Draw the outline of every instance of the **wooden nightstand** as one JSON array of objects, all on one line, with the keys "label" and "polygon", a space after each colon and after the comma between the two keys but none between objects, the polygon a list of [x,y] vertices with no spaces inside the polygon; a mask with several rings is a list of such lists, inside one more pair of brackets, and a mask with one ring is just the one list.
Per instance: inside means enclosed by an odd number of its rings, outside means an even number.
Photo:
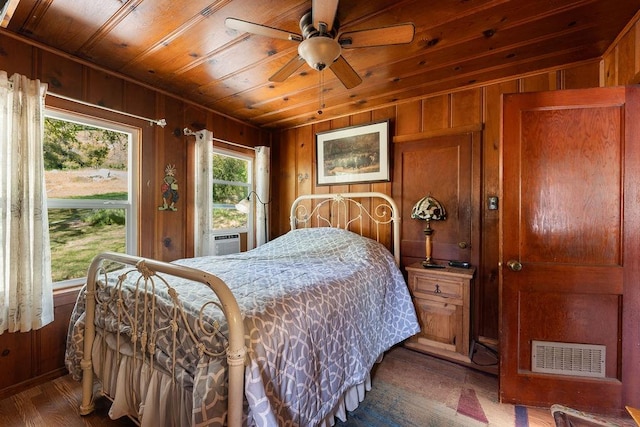
[{"label": "wooden nightstand", "polygon": [[470,357],[470,297],[472,280],[475,272],[475,268],[455,268],[451,267],[439,268],[424,268],[421,263],[415,263],[406,267],[408,275],[408,284],[414,303],[421,328],[420,332],[406,341],[404,346],[423,352],[467,363],[471,362]]}]

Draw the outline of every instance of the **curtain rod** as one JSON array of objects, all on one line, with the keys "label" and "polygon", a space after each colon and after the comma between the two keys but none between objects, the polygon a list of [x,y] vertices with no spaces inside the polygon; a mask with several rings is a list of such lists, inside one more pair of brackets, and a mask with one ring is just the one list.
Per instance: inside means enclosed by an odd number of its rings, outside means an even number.
[{"label": "curtain rod", "polygon": [[[234,146],[245,149],[248,149],[256,151],[258,150],[254,147],[247,146],[229,141],[218,138],[212,137],[212,141],[219,142],[229,145]],[[183,132],[185,136],[190,136],[192,135],[197,137],[200,131],[195,132],[190,130],[189,128],[185,128],[184,127]]]},{"label": "curtain rod", "polygon": [[166,126],[166,119],[152,119],[117,110],[106,107],[99,105],[75,99],[62,95],[50,92],[47,92],[47,94],[57,98],[69,101],[90,107],[97,108],[107,111],[142,120],[147,121],[151,124],[157,125],[163,128]]}]

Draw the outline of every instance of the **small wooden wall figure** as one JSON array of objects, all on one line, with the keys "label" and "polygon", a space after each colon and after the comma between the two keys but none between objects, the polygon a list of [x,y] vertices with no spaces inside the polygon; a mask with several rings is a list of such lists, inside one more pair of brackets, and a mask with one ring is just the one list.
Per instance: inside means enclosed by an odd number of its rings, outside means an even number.
[{"label": "small wooden wall figure", "polygon": [[176,170],[174,165],[168,164],[165,168],[165,176],[162,183],[161,188],[163,203],[163,205],[158,207],[159,210],[166,210],[177,211],[177,207],[175,207],[175,203],[178,201],[179,197],[177,179],[175,178],[175,174]]}]

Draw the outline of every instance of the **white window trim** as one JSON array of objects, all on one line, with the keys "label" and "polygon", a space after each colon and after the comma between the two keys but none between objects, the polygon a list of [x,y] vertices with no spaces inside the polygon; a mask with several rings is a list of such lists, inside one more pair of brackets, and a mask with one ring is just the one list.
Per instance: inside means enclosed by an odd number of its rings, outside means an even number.
[{"label": "white window trim", "polygon": [[[47,107],[44,116],[48,117],[92,126],[103,129],[116,131],[131,134],[128,144],[129,168],[128,200],[93,201],[89,200],[75,200],[47,198],[48,208],[89,208],[98,209],[107,207],[117,209],[125,209],[126,225],[125,250],[127,254],[137,255],[138,215],[139,167],[139,155],[141,143],[141,132],[139,128],[103,119],[58,109]],[[53,283],[54,291],[84,283],[87,279],[83,277]]]}]

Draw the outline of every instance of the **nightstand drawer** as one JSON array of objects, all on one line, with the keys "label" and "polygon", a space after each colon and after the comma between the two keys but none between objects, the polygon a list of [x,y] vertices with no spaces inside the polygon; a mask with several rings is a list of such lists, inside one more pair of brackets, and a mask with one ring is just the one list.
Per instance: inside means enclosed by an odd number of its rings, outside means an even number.
[{"label": "nightstand drawer", "polygon": [[413,275],[410,286],[413,294],[417,297],[432,297],[447,298],[462,299],[464,284],[459,281],[428,277],[417,275]]}]

